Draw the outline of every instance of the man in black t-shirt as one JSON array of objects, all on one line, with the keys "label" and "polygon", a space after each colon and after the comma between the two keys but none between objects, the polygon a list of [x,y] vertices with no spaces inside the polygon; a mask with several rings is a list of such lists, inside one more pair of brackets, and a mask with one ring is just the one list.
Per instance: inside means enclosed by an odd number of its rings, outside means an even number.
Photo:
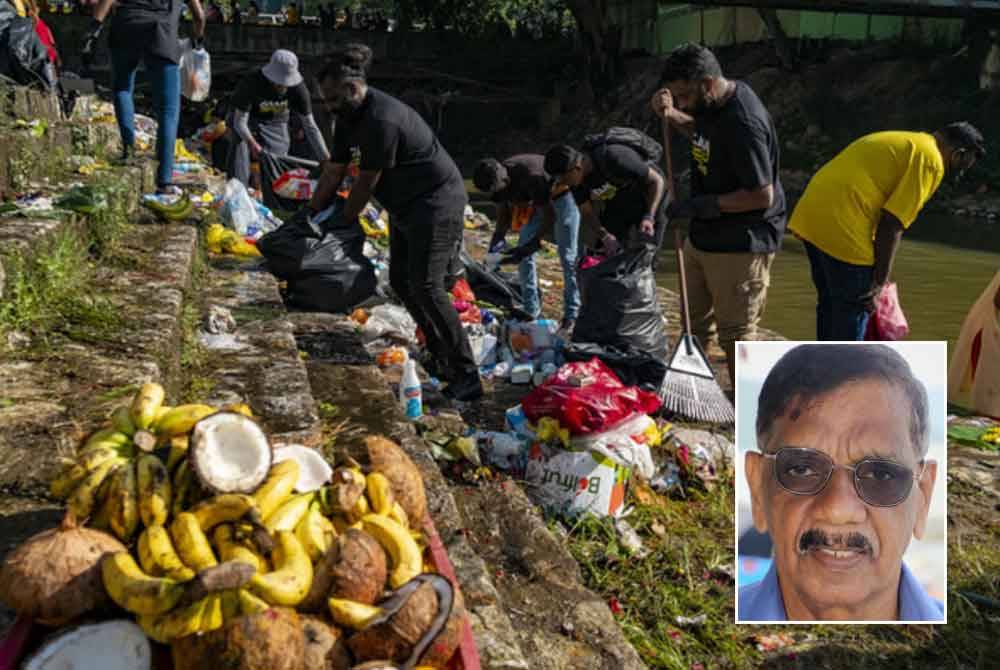
[{"label": "man in black t-shirt", "polygon": [[[505,246],[504,239],[512,224],[515,215],[530,209],[529,219],[519,231],[519,245],[534,239],[544,229],[553,229],[564,276],[564,303],[561,329],[566,333],[572,332],[580,307],[580,295],[576,277],[577,243],[580,217],[578,209],[568,191],[553,195],[553,179],[544,171],[544,156],[536,154],[523,154],[513,156],[501,162],[491,158],[481,160],[474,170],[473,181],[476,188],[490,195],[492,201],[498,204],[497,226],[490,243],[489,254],[498,256]],[[541,314],[534,253],[529,253],[520,261],[519,272],[524,310],[535,319]]]},{"label": "man in black t-shirt", "polygon": [[712,51],[693,43],[677,47],[667,58],[661,81],[663,88],[655,93],[651,102],[654,112],[691,141],[691,198],[671,205],[667,216],[690,219],[690,231],[684,247],[691,322],[694,333],[706,343],[715,333],[727,356],[731,381],[734,376],[735,341],[753,338],[765,304],[771,262],[780,247],[786,224],[785,198],[779,178],[779,145],[774,123],[762,102],[745,82],[726,80]]},{"label": "man in black t-shirt", "polygon": [[326,165],[308,211],[317,212],[331,205],[356,147],[360,154],[359,171],[343,211],[347,221],[355,220],[373,195],[390,213],[390,284],[424,333],[437,375],[449,383],[443,393],[453,399],[469,401],[479,399],[483,393],[476,362],[446,286],[446,279],[460,251],[464,230],[464,212],[468,200],[462,175],[427,123],[413,109],[397,99],[367,84],[367,70],[371,61],[371,50],[363,44],[346,44],[330,59],[319,80],[324,102],[337,119],[332,161]]},{"label": "man in black t-shirt", "polygon": [[250,164],[263,150],[277,157],[288,155],[291,140],[288,127],[291,113],[296,113],[315,160],[326,160],[330,155],[312,113],[311,97],[298,68],[298,58],[291,51],[280,49],[273,53],[267,65],[245,77],[234,92],[231,103],[233,110],[230,124],[240,141],[234,142],[230,150],[227,173],[230,178],[237,178],[245,184],[250,183]]}]

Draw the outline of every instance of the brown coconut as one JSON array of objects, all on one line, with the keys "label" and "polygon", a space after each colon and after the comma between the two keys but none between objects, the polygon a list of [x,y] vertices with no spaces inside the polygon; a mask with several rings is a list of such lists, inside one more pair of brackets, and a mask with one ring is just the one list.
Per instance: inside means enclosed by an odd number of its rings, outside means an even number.
[{"label": "brown coconut", "polygon": [[[382,659],[400,662],[407,660],[416,645],[430,626],[438,611],[438,599],[432,584],[425,583],[414,592],[395,616],[387,622],[359,632],[350,637],[347,643],[357,662]],[[464,602],[460,592],[456,591],[452,612],[444,628],[420,659],[417,665],[438,668],[444,668],[452,657],[460,642],[465,617]]]},{"label": "brown coconut", "polygon": [[406,453],[395,443],[382,436],[368,436],[365,441],[371,469],[386,476],[391,484],[394,495],[406,513],[411,527],[418,529],[422,527],[427,510],[426,496],[422,477],[416,466]]},{"label": "brown coconut", "polygon": [[211,632],[187,636],[173,641],[171,648],[175,670],[308,670],[304,660],[305,646],[305,636],[301,620],[295,611],[287,608],[271,608],[262,612],[238,617],[229,621],[222,627]]},{"label": "brown coconut", "polygon": [[305,670],[350,670],[352,666],[352,661],[341,630],[314,616],[305,615],[301,617],[305,641],[304,666]]},{"label": "brown coconut", "polygon": [[327,612],[327,598],[336,597],[372,605],[380,598],[386,585],[387,573],[387,559],[384,549],[371,535],[356,529],[349,529],[343,534],[338,536],[315,566],[313,581],[308,596],[298,607],[304,612]]},{"label": "brown coconut", "polygon": [[28,539],[7,556],[0,570],[0,600],[21,615],[33,618],[45,625],[56,627],[69,623],[86,613],[111,603],[102,582],[101,561],[105,555],[127,551],[126,547],[114,537],[105,532],[77,526],[72,514],[67,513],[60,527],[44,531]]}]

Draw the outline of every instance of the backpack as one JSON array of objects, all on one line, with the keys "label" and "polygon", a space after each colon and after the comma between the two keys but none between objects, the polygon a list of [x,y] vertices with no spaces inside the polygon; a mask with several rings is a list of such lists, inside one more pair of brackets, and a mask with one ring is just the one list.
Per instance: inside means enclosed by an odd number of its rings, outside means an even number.
[{"label": "backpack", "polygon": [[[636,129],[627,127],[612,127],[603,133],[590,134],[585,137],[581,148],[593,158],[603,174],[609,176],[609,172],[603,164],[603,156],[594,152],[595,149],[601,146],[614,144],[626,146],[634,151],[647,163],[658,164],[663,154],[663,149],[661,144],[644,133]],[[617,183],[612,177],[608,178],[616,187],[625,187],[628,183]]]}]

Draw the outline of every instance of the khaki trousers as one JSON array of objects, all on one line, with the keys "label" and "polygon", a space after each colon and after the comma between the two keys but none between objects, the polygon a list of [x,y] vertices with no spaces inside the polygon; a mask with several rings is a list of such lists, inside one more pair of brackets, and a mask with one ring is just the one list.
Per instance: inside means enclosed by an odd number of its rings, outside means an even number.
[{"label": "khaki trousers", "polygon": [[710,341],[717,341],[726,354],[730,379],[735,389],[735,343],[740,340],[754,339],[760,319],[764,310],[774,254],[705,252],[695,249],[687,238],[683,247],[692,332],[706,348]]}]

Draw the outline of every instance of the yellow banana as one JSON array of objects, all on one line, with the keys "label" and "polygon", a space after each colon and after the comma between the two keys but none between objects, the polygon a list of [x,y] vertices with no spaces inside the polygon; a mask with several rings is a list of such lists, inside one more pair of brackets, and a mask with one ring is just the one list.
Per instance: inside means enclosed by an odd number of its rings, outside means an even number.
[{"label": "yellow banana", "polygon": [[219,593],[221,599],[222,617],[225,623],[240,615],[240,600],[237,590],[231,589]]},{"label": "yellow banana", "polygon": [[136,468],[134,463],[127,462],[115,471],[108,494],[110,506],[110,524],[113,531],[122,541],[127,543],[135,532],[140,520]]},{"label": "yellow banana", "polygon": [[176,517],[183,512],[193,483],[193,476],[188,465],[188,461],[183,459],[174,474],[172,485],[172,499],[171,512],[172,516]]},{"label": "yellow banana", "polygon": [[189,446],[188,437],[185,435],[173,437],[169,439],[170,447],[166,465],[169,471],[173,472],[178,463],[186,457]]},{"label": "yellow banana", "polygon": [[138,618],[138,623],[148,637],[162,644],[169,644],[175,639],[198,633],[201,629],[202,622],[212,596],[208,596],[186,606],[158,615],[143,615]]},{"label": "yellow banana", "polygon": [[185,404],[173,408],[162,416],[151,428],[162,440],[188,434],[197,422],[217,411],[214,407],[202,404]]},{"label": "yellow banana", "polygon": [[238,520],[242,518],[256,506],[253,497],[243,494],[220,494],[199,503],[189,511],[196,517],[202,530],[207,532],[219,524]]},{"label": "yellow banana", "polygon": [[223,597],[222,593],[213,593],[207,597],[207,604],[198,627],[198,632],[203,633],[212,631],[222,627],[224,623],[224,619],[222,603]]},{"label": "yellow banana", "polygon": [[171,505],[172,487],[168,470],[161,460],[157,456],[150,454],[144,454],[139,457],[136,465],[138,485],[139,510],[143,525],[150,526],[156,524],[161,525],[165,524],[169,514]]},{"label": "yellow banana", "polygon": [[218,564],[212,550],[210,543],[199,525],[196,517],[191,513],[183,512],[174,519],[170,528],[170,534],[178,554],[185,565],[197,572]]},{"label": "yellow banana", "polygon": [[279,531],[294,531],[296,527],[305,516],[314,498],[313,493],[307,493],[290,498],[269,516],[265,518],[265,527],[269,533],[273,534]]},{"label": "yellow banana", "polygon": [[130,417],[134,426],[138,429],[144,430],[149,428],[153,422],[157,411],[162,404],[165,397],[165,392],[162,386],[154,382],[149,382],[142,385],[133,399],[130,408]]},{"label": "yellow banana", "polygon": [[321,512],[317,503],[313,503],[309,508],[305,516],[299,523],[295,530],[296,537],[314,564],[327,551],[336,534],[333,524]]},{"label": "yellow banana", "polygon": [[405,528],[409,528],[409,521],[406,512],[398,501],[395,501],[388,516]]},{"label": "yellow banana", "polygon": [[352,523],[356,523],[371,512],[367,498],[363,495],[358,497],[353,506],[346,514],[348,521]]},{"label": "yellow banana", "polygon": [[382,614],[382,610],[377,607],[350,600],[335,598],[328,598],[328,604],[334,623],[355,630],[361,630],[367,627],[371,621]]},{"label": "yellow banana", "polygon": [[58,500],[62,500],[66,499],[88,474],[87,470],[74,462],[70,464],[66,465],[56,477],[50,482],[50,495]]},{"label": "yellow banana", "polygon": [[174,408],[173,406],[165,405],[161,405],[155,412],[151,426],[155,426],[162,418],[166,414]]},{"label": "yellow banana", "polygon": [[102,446],[100,447],[92,447],[80,452],[77,457],[77,463],[84,471],[88,472],[93,470],[101,464],[114,458],[126,458],[127,456],[121,452],[121,447]]},{"label": "yellow banana", "polygon": [[90,435],[80,448],[81,451],[94,444],[107,442],[119,446],[123,446],[129,443],[129,436],[122,431],[115,427],[111,426],[97,431]]},{"label": "yellow banana", "polygon": [[213,534],[213,541],[219,557],[222,562],[235,561],[240,561],[254,566],[257,573],[262,574],[269,571],[269,565],[266,559],[255,551],[235,540],[232,526],[228,524],[221,524],[215,527]]},{"label": "yellow banana", "polygon": [[254,575],[248,586],[253,593],[272,605],[295,606],[305,598],[311,586],[313,575],[312,563],[293,533],[282,531],[277,534],[277,545],[274,552],[274,571],[261,575]]},{"label": "yellow banana", "polygon": [[262,518],[267,519],[278,507],[284,503],[291,494],[299,476],[299,466],[296,461],[289,459],[276,464],[272,466],[266,479],[253,495],[259,512]]},{"label": "yellow banana", "polygon": [[118,431],[130,437],[135,433],[136,427],[131,417],[130,407],[126,405],[118,408],[112,413],[111,417],[112,426]]},{"label": "yellow banana", "polygon": [[101,563],[102,579],[105,589],[114,602],[125,609],[136,614],[155,615],[167,612],[174,608],[184,593],[185,588],[180,582],[167,578],[151,577],[143,572],[128,552],[118,552],[104,558]]},{"label": "yellow banana", "polygon": [[420,549],[408,530],[399,524],[385,516],[370,514],[362,518],[363,530],[374,537],[378,541],[391,557],[393,566],[388,579],[393,589],[398,588],[422,572],[423,563]]},{"label": "yellow banana", "polygon": [[162,525],[150,525],[140,534],[137,546],[140,562],[144,571],[155,576],[164,575],[179,582],[185,582],[194,578],[197,574],[184,564],[174,548],[168,532]]},{"label": "yellow banana", "polygon": [[240,589],[238,593],[240,612],[243,615],[250,615],[265,611],[271,608],[269,604],[251,593],[245,589]]},{"label": "yellow banana", "polygon": [[377,514],[390,516],[395,500],[390,481],[382,473],[374,472],[367,475],[366,480],[367,495],[373,511]]},{"label": "yellow banana", "polygon": [[227,411],[241,414],[249,418],[253,418],[252,409],[247,404],[241,403],[234,403],[226,406],[222,408],[222,411]]},{"label": "yellow banana", "polygon": [[95,507],[95,495],[98,489],[113,468],[124,463],[124,459],[117,458],[106,461],[86,475],[73,492],[67,501],[67,505],[77,519],[83,520],[90,516]]}]

